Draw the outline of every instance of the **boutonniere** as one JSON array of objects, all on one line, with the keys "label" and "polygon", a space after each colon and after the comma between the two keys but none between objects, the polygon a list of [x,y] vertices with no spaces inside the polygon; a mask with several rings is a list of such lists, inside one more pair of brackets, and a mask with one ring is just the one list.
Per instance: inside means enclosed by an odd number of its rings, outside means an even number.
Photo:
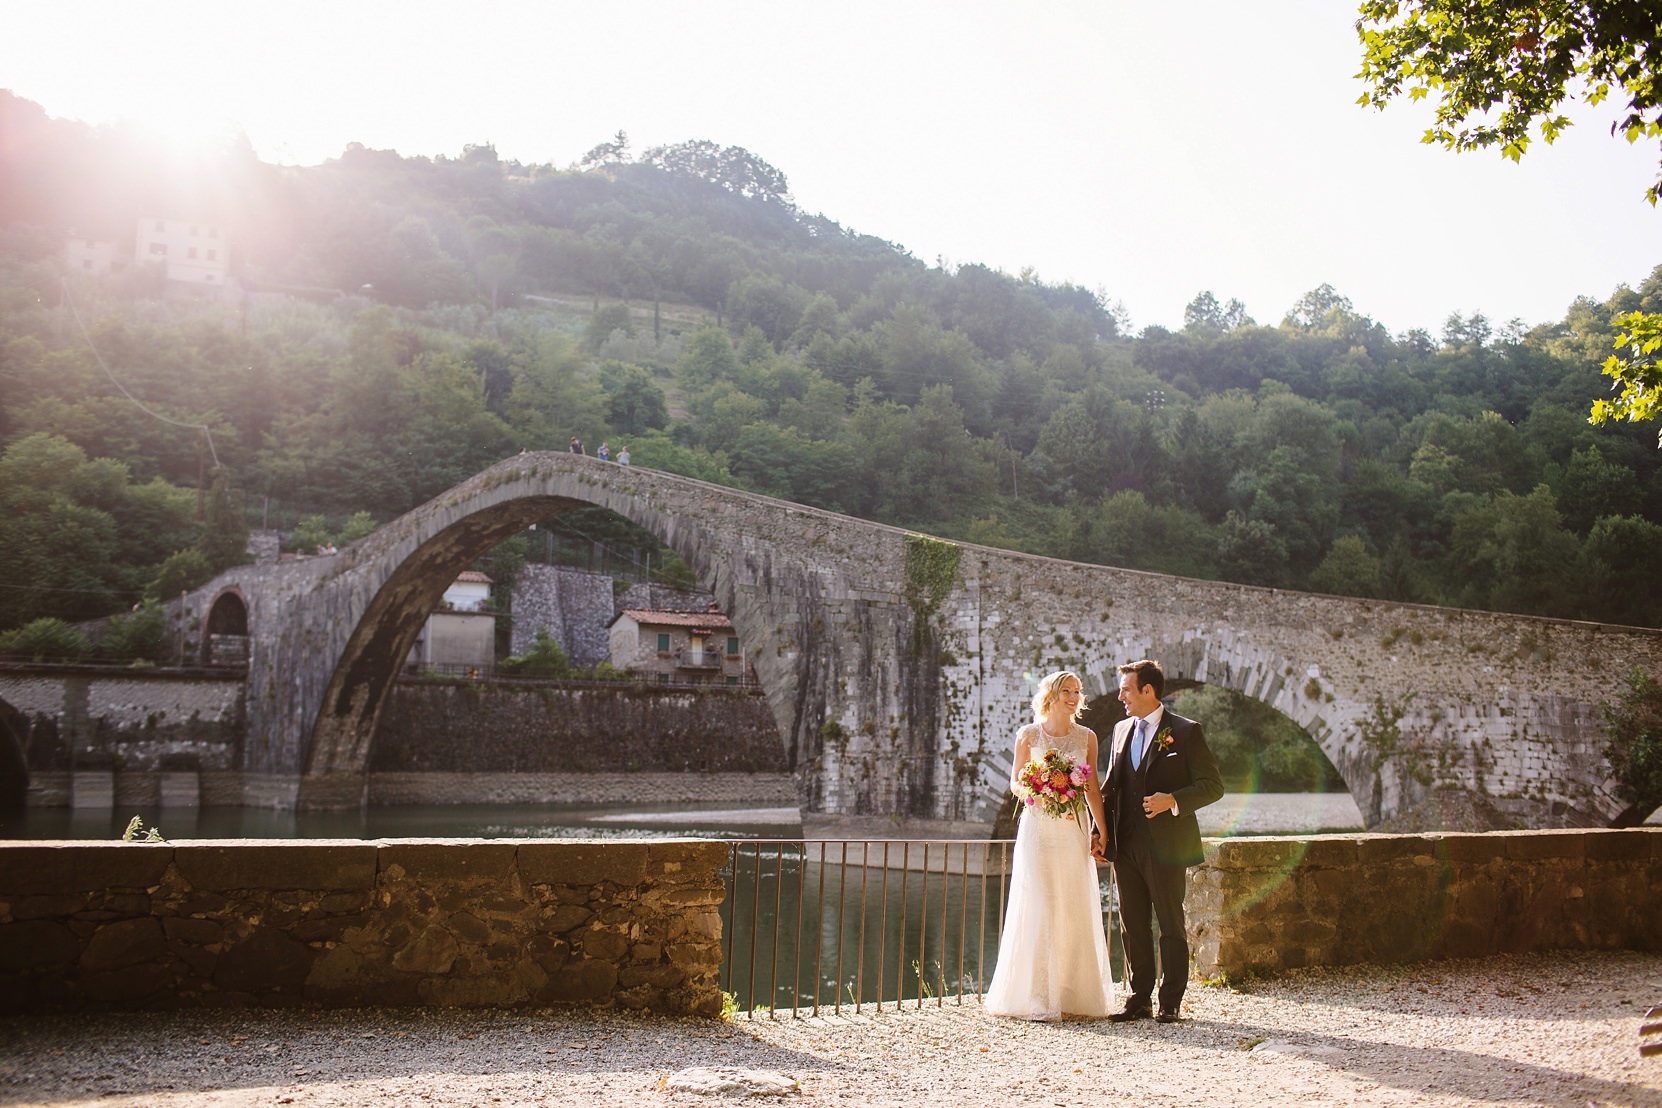
[{"label": "boutonniere", "polygon": [[1167,727],[1158,732],[1153,742],[1154,749],[1162,754],[1171,750],[1175,742],[1171,729]]}]

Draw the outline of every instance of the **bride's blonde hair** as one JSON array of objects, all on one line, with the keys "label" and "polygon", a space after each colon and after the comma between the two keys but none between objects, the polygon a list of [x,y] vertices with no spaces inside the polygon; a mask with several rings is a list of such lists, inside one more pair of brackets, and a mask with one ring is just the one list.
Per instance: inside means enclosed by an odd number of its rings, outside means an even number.
[{"label": "bride's blonde hair", "polygon": [[1075,705],[1072,718],[1076,720],[1083,714],[1086,707],[1087,699],[1083,692],[1083,683],[1079,675],[1070,670],[1061,670],[1048,675],[1040,681],[1032,700],[1032,706],[1035,723],[1043,721],[1048,714],[1050,707],[1061,696],[1060,687],[1065,679],[1071,678],[1080,684],[1081,695]]}]

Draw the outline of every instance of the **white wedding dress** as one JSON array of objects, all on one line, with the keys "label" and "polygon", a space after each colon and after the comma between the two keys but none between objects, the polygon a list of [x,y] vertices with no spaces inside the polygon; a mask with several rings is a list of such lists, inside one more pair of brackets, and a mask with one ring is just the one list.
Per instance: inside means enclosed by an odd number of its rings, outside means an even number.
[{"label": "white wedding dress", "polygon": [[[1066,1016],[1103,1017],[1109,1014],[1112,997],[1111,969],[1100,901],[1097,868],[1089,853],[1089,816],[1082,812],[1076,819],[1048,817],[1039,808],[1023,808],[1017,833],[1008,904],[993,977],[983,999],[984,1010],[995,1015],[1038,1020],[1057,1020]],[[1078,762],[1086,757],[1085,729],[1073,723],[1067,736],[1056,740],[1034,723],[1030,743],[1032,759],[1039,759],[1051,748]]]}]

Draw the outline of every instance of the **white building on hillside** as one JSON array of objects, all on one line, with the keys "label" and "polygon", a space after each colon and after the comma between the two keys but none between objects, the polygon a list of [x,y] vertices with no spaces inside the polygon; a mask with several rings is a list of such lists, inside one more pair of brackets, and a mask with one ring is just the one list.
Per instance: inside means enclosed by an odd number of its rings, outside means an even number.
[{"label": "white building on hillside", "polygon": [[138,265],[161,263],[169,280],[199,285],[219,286],[225,283],[228,271],[229,246],[217,225],[150,217],[139,219],[133,256]]},{"label": "white building on hillside", "polygon": [[489,608],[492,579],[483,573],[465,570],[446,591],[438,609],[430,614],[407,660],[407,667],[418,671],[429,670],[478,676],[488,674],[495,664],[495,615]]},{"label": "white building on hillside", "polygon": [[89,238],[82,236],[72,235],[65,239],[64,256],[64,266],[69,272],[89,276],[107,276],[115,267],[118,245],[114,240]]}]

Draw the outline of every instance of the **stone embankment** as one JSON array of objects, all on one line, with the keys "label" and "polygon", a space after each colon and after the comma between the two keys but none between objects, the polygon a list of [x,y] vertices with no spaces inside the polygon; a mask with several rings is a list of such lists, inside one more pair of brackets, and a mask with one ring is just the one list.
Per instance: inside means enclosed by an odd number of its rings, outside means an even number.
[{"label": "stone embankment", "polygon": [[1410,962],[1553,949],[1662,951],[1662,828],[1608,830],[1242,838],[1209,842],[1207,862],[1192,871],[1188,907],[1197,970],[1202,974],[1277,971],[1306,966]]},{"label": "stone embankment", "polygon": [[202,841],[177,844],[53,842],[0,844],[0,1011],[386,1005],[510,1007],[585,1004],[681,1015],[718,1014],[724,843],[686,840],[606,844],[546,841]]}]

